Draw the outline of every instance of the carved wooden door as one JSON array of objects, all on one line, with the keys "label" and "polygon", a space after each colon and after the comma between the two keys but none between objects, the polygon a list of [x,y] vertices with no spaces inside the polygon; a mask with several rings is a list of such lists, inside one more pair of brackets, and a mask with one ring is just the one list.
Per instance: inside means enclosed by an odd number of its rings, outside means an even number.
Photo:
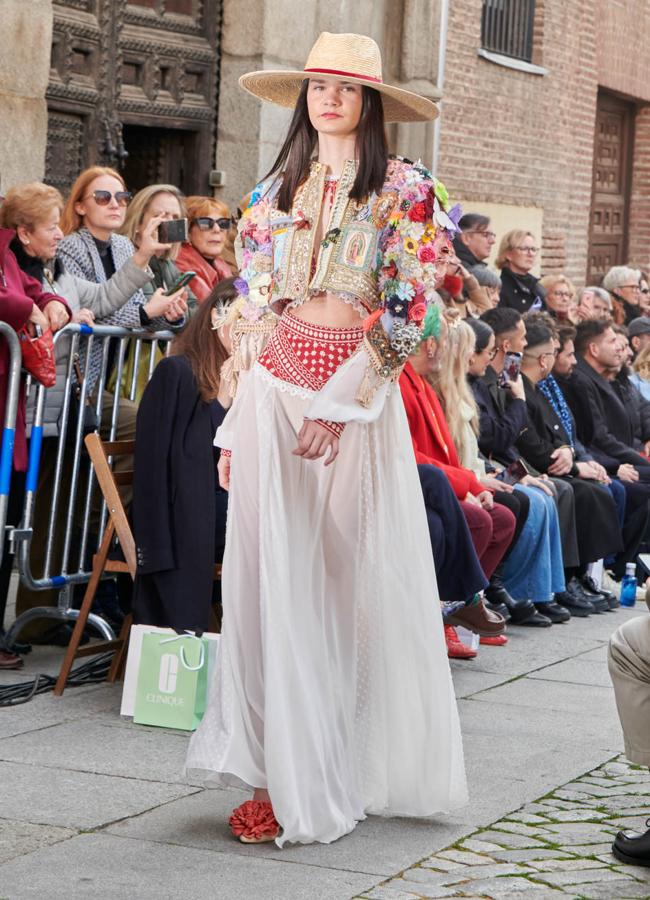
[{"label": "carved wooden door", "polygon": [[131,191],[153,182],[174,183],[186,193],[209,193],[209,175],[215,156],[221,14],[221,0],[55,0],[51,75],[47,94],[49,114],[45,181],[66,191],[82,169],[91,164],[109,165],[122,170]]},{"label": "carved wooden door", "polygon": [[604,275],[611,266],[626,262],[630,180],[631,176],[631,154],[633,143],[633,105],[601,91],[598,97],[594,150],[591,215],[587,280],[588,284],[600,284]]}]

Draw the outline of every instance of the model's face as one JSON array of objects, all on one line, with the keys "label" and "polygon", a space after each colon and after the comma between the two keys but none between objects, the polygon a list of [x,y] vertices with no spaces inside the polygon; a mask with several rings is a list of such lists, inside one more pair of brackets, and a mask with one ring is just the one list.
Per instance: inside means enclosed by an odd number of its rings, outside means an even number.
[{"label": "model's face", "polygon": [[565,282],[556,282],[547,293],[546,300],[547,306],[555,313],[566,316],[572,304],[573,294]]},{"label": "model's face", "polygon": [[[125,191],[124,187],[120,181],[110,176],[103,175],[96,178],[90,183],[83,197],[75,205],[76,212],[83,217],[84,223],[88,228],[111,232],[116,231],[123,225],[126,214],[128,200],[124,197]],[[104,202],[107,198],[108,202]]]},{"label": "model's face", "polygon": [[462,232],[460,236],[461,241],[466,245],[476,258],[482,261],[486,259],[490,256],[491,250],[496,240],[496,236],[489,225],[482,228],[477,228]]},{"label": "model's face", "polygon": [[44,263],[55,258],[57,245],[64,235],[59,227],[60,215],[60,210],[56,208],[49,212],[31,231],[21,226],[18,230],[20,240],[29,255],[41,259]]},{"label": "model's face", "polygon": [[529,235],[525,235],[518,243],[505,254],[507,260],[510,268],[513,272],[521,274],[527,274],[533,267],[535,263],[539,249],[535,243],[535,239]]},{"label": "model's face", "polygon": [[226,218],[214,207],[204,216],[200,219],[213,219],[212,225],[204,221],[201,225],[195,223],[190,225],[189,232],[189,240],[193,247],[204,257],[210,260],[217,258],[223,251],[229,227],[221,228],[217,220],[221,218],[225,225]]},{"label": "model's face", "polygon": [[487,368],[494,357],[495,345],[495,336],[492,334],[489,339],[487,346],[482,350],[474,353],[470,356],[468,368],[468,373],[474,376],[481,377],[485,375]]},{"label": "model's face", "polygon": [[553,368],[553,374],[562,377],[568,377],[571,373],[576,364],[575,348],[572,340],[568,340],[558,352]]},{"label": "model's face", "polygon": [[361,85],[329,77],[310,78],[307,93],[307,104],[310,121],[316,131],[324,135],[339,137],[355,136],[361,115],[363,94]]}]

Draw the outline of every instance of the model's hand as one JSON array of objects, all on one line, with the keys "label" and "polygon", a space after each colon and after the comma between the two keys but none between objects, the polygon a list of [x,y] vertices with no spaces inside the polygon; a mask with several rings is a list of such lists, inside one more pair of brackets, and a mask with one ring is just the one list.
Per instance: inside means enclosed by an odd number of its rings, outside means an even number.
[{"label": "model's hand", "polygon": [[626,482],[637,482],[639,479],[639,474],[635,467],[631,464],[621,464],[618,469],[616,474],[619,479]]},{"label": "model's hand", "polygon": [[36,326],[40,327],[43,333],[50,328],[50,322],[42,310],[35,304],[33,304],[31,313],[27,322],[27,326],[29,333],[32,337],[36,337]]},{"label": "model's hand", "polygon": [[553,496],[553,492],[549,485],[545,483],[548,479],[539,478],[529,475],[527,475],[520,479],[520,484],[535,487],[541,490],[549,496]]},{"label": "model's hand", "polygon": [[568,474],[571,470],[573,466],[573,455],[569,447],[560,447],[553,451],[551,457],[554,461],[548,466],[548,471],[551,475],[558,476],[562,476]]},{"label": "model's hand", "polygon": [[70,314],[64,304],[59,301],[53,300],[46,304],[43,311],[52,331],[55,332],[66,325],[70,318]]},{"label": "model's hand", "polygon": [[315,421],[305,419],[298,435],[298,446],[291,452],[295,455],[311,460],[321,458],[329,451],[328,457],[325,461],[325,465],[330,465],[338,455],[339,449],[339,439],[326,428]]},{"label": "model's hand", "polygon": [[220,486],[228,492],[230,484],[230,479],[231,457],[223,454],[222,451],[217,466],[218,478]]}]

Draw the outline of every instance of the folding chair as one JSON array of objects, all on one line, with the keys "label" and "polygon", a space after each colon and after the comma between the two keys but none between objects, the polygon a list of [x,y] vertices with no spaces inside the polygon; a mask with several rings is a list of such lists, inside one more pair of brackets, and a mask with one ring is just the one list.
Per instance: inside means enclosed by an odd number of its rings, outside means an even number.
[{"label": "folding chair", "polygon": [[[118,637],[110,641],[94,642],[82,648],[80,644],[100,579],[105,572],[127,573],[135,580],[136,564],[135,543],[129,522],[118,489],[118,485],[130,485],[133,479],[133,471],[113,472],[107,458],[134,454],[135,441],[104,442],[98,433],[91,433],[84,439],[99,486],[108,509],[108,522],[98,551],[93,557],[91,575],[54,690],[56,696],[62,695],[74,661],[78,657],[101,654],[113,649],[114,653],[107,679],[110,683],[115,681],[123,664],[132,618],[130,614],[125,617]],[[113,560],[108,558],[115,536],[124,556],[124,560]]]}]

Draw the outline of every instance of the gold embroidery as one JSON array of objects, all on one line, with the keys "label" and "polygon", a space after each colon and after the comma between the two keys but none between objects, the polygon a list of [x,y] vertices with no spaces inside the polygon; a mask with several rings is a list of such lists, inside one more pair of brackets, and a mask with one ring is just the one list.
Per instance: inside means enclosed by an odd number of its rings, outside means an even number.
[{"label": "gold embroidery", "polygon": [[390,340],[380,321],[376,321],[365,335],[366,348],[372,365],[378,375],[385,379],[395,379],[399,376],[403,363],[391,345]]},{"label": "gold embroidery", "polygon": [[285,247],[286,273],[285,289],[282,296],[293,299],[299,299],[306,295],[316,230],[321,209],[325,178],[325,166],[316,162],[311,165],[310,176],[297,192],[292,209],[293,220],[297,220],[299,212],[310,223],[312,227],[296,229],[293,225],[287,238]]}]

